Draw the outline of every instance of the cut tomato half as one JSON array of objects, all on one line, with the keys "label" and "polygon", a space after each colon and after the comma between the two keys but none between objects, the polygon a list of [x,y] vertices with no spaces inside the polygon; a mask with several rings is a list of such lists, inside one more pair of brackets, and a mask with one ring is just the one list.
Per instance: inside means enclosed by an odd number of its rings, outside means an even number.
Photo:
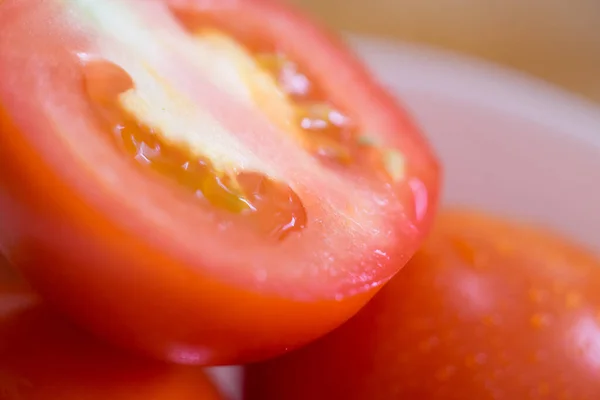
[{"label": "cut tomato half", "polygon": [[0,210],[2,214],[0,241],[9,258],[40,293],[86,327],[118,343],[163,358],[186,363],[217,364],[260,359],[300,345],[334,328],[355,312],[412,256],[431,224],[438,197],[439,164],[425,139],[390,95],[382,89],[340,41],[289,8],[266,0],[197,1],[121,0],[7,0],[0,3],[0,124]]},{"label": "cut tomato half", "polygon": [[37,296],[21,283],[5,279],[5,270],[0,265],[0,400],[103,400],[107,399],[130,400],[144,400],[148,399],[165,400],[179,399],[184,400],[218,400],[222,398],[208,376],[198,367],[171,365],[136,357],[97,341],[90,337],[43,304]]}]

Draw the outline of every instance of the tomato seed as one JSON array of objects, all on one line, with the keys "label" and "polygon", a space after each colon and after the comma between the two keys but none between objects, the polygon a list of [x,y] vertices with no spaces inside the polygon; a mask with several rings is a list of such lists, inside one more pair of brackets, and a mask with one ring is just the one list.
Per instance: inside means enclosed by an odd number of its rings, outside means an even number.
[{"label": "tomato seed", "polygon": [[138,122],[136,118],[125,111],[120,104],[119,95],[135,87],[133,80],[124,69],[109,61],[101,60],[83,64],[84,90],[101,119],[115,135],[124,151],[140,164],[145,165],[161,175],[168,177],[214,206],[245,217],[261,233],[281,240],[292,232],[305,228],[307,221],[307,214],[301,199],[288,185],[274,180],[258,172],[240,171],[218,171],[208,157],[199,157],[191,155],[186,149],[182,149],[165,142],[160,133]]}]

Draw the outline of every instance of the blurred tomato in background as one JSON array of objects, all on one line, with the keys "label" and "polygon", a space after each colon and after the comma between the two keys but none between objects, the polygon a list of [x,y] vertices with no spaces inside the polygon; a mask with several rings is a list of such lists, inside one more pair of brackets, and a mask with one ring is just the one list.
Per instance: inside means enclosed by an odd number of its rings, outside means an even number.
[{"label": "blurred tomato in background", "polygon": [[447,400],[480,399],[510,400],[515,399],[596,400],[600,392],[600,365],[598,357],[600,349],[600,261],[591,254],[559,236],[528,226],[481,214],[445,211],[439,215],[433,234],[409,264],[385,286],[373,300],[345,325],[315,343],[281,358],[248,368],[247,391],[249,400],[306,399],[386,400],[391,399]]}]

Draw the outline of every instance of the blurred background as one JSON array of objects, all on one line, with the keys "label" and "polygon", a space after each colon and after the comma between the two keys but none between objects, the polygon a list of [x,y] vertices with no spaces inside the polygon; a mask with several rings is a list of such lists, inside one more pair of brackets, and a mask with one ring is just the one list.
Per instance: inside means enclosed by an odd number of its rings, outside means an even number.
[{"label": "blurred background", "polygon": [[286,0],[308,10],[334,28],[355,33],[363,33],[444,48],[476,56],[524,71],[580,94],[600,103],[600,0]]}]

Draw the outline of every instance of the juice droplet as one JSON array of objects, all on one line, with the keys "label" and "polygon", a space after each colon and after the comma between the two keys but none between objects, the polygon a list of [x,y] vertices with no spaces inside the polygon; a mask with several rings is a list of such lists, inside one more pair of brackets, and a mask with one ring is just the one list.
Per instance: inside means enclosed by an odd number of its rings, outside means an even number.
[{"label": "juice droplet", "polygon": [[[283,239],[290,233],[304,228],[307,224],[307,213],[301,200],[297,194],[288,186],[263,175],[253,172],[243,172],[237,175],[237,180],[240,186],[247,195],[247,199],[249,203],[255,211],[252,216],[256,225],[260,226],[261,230],[271,236],[279,239]],[[269,218],[265,218],[264,213],[268,210],[270,214]]]}]

